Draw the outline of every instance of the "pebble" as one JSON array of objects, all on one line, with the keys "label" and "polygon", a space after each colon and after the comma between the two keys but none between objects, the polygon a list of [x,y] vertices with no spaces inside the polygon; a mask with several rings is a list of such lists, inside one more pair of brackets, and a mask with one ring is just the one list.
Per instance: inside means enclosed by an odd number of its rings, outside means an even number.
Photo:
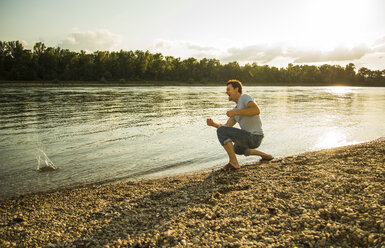
[{"label": "pebble", "polygon": [[196,237],[195,237],[191,240],[193,244],[198,244],[200,241],[200,239]]},{"label": "pebble", "polygon": [[268,243],[274,243],[274,239],[272,238],[264,238],[264,242],[265,241]]},{"label": "pebble", "polygon": [[233,243],[233,242],[237,242],[238,240],[238,239],[231,236],[230,235],[227,239],[227,241]]}]

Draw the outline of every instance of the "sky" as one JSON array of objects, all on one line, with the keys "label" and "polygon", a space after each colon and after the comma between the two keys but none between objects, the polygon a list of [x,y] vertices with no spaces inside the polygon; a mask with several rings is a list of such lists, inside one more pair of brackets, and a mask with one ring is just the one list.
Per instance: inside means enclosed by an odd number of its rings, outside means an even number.
[{"label": "sky", "polygon": [[84,50],[88,52],[99,50],[109,51],[130,50],[142,50],[185,59],[189,57],[201,58],[217,58],[223,63],[238,61],[241,65],[254,62],[263,65],[286,67],[288,63],[299,64],[336,64],[344,66],[352,61],[357,68],[366,67],[370,69],[381,70],[385,69],[385,13],[385,0],[232,0],[105,0],[0,0],[0,41],[22,41],[26,48],[31,49],[36,42],[42,42],[47,46],[66,48],[75,51]]}]

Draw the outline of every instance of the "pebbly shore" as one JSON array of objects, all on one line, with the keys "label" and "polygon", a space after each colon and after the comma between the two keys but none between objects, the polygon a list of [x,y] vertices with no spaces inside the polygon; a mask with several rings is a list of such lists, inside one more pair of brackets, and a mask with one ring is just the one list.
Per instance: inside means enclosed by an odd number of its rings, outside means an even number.
[{"label": "pebbly shore", "polygon": [[0,247],[7,247],[385,247],[385,139],[360,144],[306,153],[265,162],[243,165],[240,170],[227,172],[217,170],[157,179],[106,185],[90,185],[72,189],[63,189],[53,192],[31,194],[12,199],[7,199],[0,202]]}]

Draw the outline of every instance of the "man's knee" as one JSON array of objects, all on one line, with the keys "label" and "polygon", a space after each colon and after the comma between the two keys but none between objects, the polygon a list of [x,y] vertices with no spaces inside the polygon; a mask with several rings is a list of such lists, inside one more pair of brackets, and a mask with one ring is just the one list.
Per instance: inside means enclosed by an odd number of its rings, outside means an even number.
[{"label": "man's knee", "polygon": [[228,127],[224,126],[221,126],[217,128],[217,133],[218,139],[221,144],[221,145],[225,145],[227,143],[232,141],[228,136],[226,133],[226,131]]},{"label": "man's knee", "polygon": [[244,155],[245,153],[246,148],[235,145],[234,148],[234,152],[238,155]]},{"label": "man's knee", "polygon": [[217,128],[217,134],[220,135],[224,135],[225,134],[226,126],[221,126]]}]

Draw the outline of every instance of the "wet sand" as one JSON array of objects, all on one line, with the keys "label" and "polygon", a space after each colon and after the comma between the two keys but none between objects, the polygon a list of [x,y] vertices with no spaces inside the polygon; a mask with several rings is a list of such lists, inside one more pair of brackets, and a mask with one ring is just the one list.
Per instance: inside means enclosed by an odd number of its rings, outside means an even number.
[{"label": "wet sand", "polygon": [[152,180],[147,180],[109,185],[92,185],[71,189],[62,189],[54,192],[33,194],[6,200],[0,201],[0,247],[97,247],[101,246],[124,247],[256,247],[385,247],[385,139],[355,145],[312,152],[278,159],[268,162],[244,165],[239,171],[224,172],[216,170]]}]

